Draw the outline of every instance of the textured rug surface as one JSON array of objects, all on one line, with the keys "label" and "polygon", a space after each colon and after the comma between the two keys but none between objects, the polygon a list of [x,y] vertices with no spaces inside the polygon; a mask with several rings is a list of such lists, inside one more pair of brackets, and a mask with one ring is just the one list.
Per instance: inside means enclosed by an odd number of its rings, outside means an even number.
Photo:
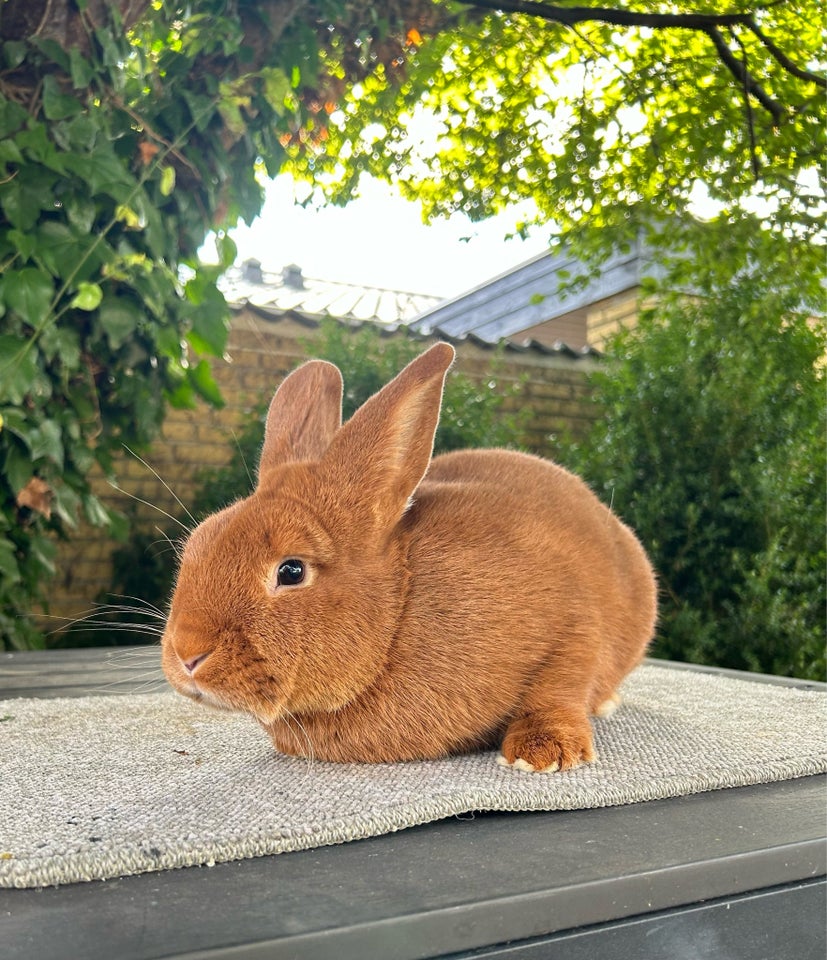
[{"label": "textured rug surface", "polygon": [[602,807],[803,776],[827,770],[827,693],[644,664],[624,684],[625,703],[612,717],[595,721],[598,761],[570,772],[540,775],[498,767],[495,752],[437,761],[386,765],[339,765],[288,758],[275,753],[263,731],[250,718],[209,712],[170,692],[71,699],[3,701],[0,710],[0,887],[31,887],[91,880],[268,855],[372,836],[474,810],[530,811]]}]

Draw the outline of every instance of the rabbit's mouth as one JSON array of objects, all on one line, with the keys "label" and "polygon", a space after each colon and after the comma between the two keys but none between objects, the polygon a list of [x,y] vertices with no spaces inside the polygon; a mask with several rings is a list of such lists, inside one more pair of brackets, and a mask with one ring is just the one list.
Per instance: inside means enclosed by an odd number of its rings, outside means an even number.
[{"label": "rabbit's mouth", "polygon": [[248,678],[242,678],[240,682],[230,682],[217,671],[212,659],[205,656],[191,660],[188,665],[168,646],[164,652],[164,670],[171,685],[178,693],[195,702],[218,711],[248,714],[265,725],[279,721],[288,712],[283,689],[274,688],[274,681],[268,677],[271,683],[253,682]]},{"label": "rabbit's mouth", "polygon": [[202,704],[213,709],[225,712],[239,712],[242,708],[232,705],[223,700],[210,691],[203,687],[199,687],[194,681],[190,682],[177,688],[178,692],[197,703]]},{"label": "rabbit's mouth", "polygon": [[214,691],[191,681],[185,689],[178,690],[193,701],[213,709],[224,712],[241,713],[249,715],[265,726],[281,720],[285,714],[285,708],[279,703],[270,703],[252,702],[241,696],[237,698],[225,697]]}]

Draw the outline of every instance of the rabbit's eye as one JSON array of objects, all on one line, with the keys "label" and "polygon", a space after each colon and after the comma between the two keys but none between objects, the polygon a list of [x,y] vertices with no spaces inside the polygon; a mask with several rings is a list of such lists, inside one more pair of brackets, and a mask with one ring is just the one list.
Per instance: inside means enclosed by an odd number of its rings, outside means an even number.
[{"label": "rabbit's eye", "polygon": [[291,586],[300,584],[305,579],[305,564],[300,560],[291,558],[284,561],[279,565],[277,572],[277,581],[280,586]]}]

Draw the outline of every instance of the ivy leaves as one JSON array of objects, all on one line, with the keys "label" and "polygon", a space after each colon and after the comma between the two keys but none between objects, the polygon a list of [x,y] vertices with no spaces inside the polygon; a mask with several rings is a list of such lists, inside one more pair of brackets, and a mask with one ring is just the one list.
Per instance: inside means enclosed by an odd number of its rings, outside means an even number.
[{"label": "ivy leaves", "polygon": [[53,283],[48,274],[34,267],[26,267],[7,275],[3,285],[3,291],[5,306],[16,313],[26,323],[35,326],[48,314],[54,291]]},{"label": "ivy leaves", "polygon": [[[303,77],[314,77],[320,25],[284,21],[260,5],[208,0],[184,8],[173,0],[142,5],[99,4],[92,15],[84,4],[64,4],[65,22],[46,36],[15,36],[0,44],[0,645],[40,642],[26,620],[43,591],[51,566],[52,536],[65,535],[81,514],[91,523],[119,526],[120,519],[91,494],[87,475],[94,465],[109,476],[121,446],[144,447],[158,431],[166,405],[221,404],[209,359],[224,352],[230,313],[215,282],[237,253],[225,231],[241,218],[251,221],[263,203],[257,169],[276,174],[284,157],[283,144],[308,117],[297,92]],[[197,253],[210,229],[218,232],[219,265],[202,265]],[[342,4],[326,3],[326,15],[336,18]]]},{"label": "ivy leaves", "polygon": [[[0,645],[23,646],[41,642],[26,622],[52,570],[53,536],[77,525],[81,514],[90,523],[122,526],[118,517],[89,491],[88,473],[96,463],[108,474],[123,442],[143,446],[157,433],[166,402],[192,406],[200,396],[215,404],[222,402],[205,355],[221,355],[226,339],[229,310],[214,284],[220,268],[201,266],[193,255],[213,215],[177,188],[174,139],[149,135],[132,117],[137,111],[128,104],[146,82],[137,74],[138,57],[114,24],[98,28],[97,56],[87,58],[49,42],[7,42],[0,47],[0,297]],[[223,267],[235,257],[229,240],[222,245]],[[178,274],[184,258],[189,266],[188,280]]]},{"label": "ivy leaves", "polygon": [[78,284],[78,292],[72,300],[70,304],[70,308],[75,308],[87,311],[95,310],[101,303],[103,295],[100,285],[94,283],[82,282]]}]

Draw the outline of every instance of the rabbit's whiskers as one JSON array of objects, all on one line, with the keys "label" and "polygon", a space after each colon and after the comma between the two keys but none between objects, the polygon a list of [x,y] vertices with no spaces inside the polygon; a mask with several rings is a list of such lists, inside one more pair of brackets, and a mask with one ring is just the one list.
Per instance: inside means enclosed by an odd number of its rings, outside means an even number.
[{"label": "rabbit's whiskers", "polygon": [[[306,728],[294,713],[285,707],[283,707],[285,723],[296,741],[299,751],[299,755],[304,757],[307,761],[307,770],[308,776],[312,770],[315,760],[315,752],[312,740]],[[301,739],[293,729],[292,723],[295,723],[302,735]],[[304,740],[305,748],[302,744],[302,739]]]},{"label": "rabbit's whiskers", "polygon": [[[194,526],[196,525],[196,521],[193,515],[174,491],[171,487],[149,463],[142,458],[125,444],[124,449],[151,472],[165,488],[179,505]],[[169,514],[164,514],[172,519]],[[158,511],[164,513],[164,511],[160,510]]]}]

